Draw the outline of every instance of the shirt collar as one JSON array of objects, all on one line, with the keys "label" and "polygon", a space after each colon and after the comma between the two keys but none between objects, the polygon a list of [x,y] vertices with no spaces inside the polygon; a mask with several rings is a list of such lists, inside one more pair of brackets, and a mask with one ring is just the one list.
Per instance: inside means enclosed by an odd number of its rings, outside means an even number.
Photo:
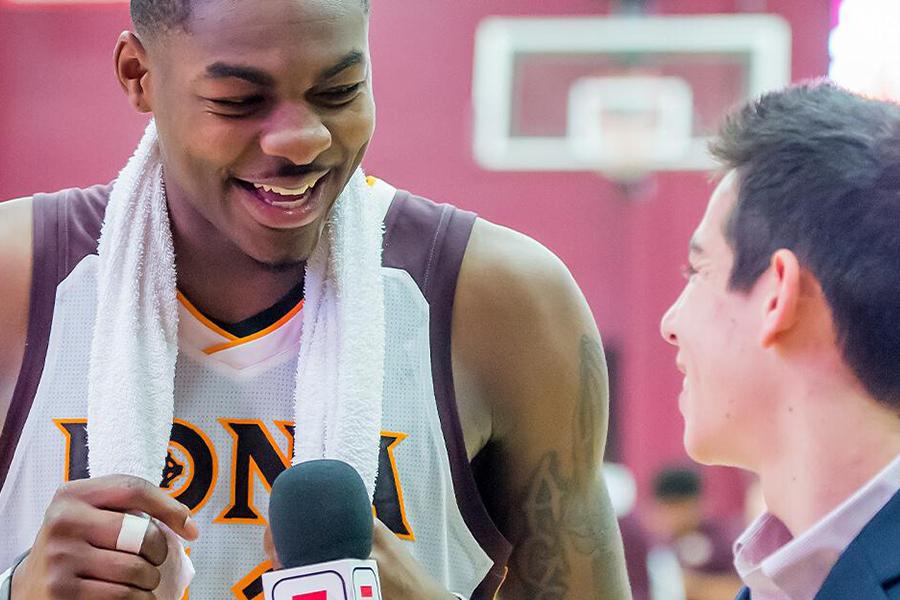
[{"label": "shirt collar", "polygon": [[865,526],[900,489],[900,454],[888,466],[845,501],[797,538],[793,538],[785,525],[774,515],[767,513],[756,519],[734,544],[735,567],[742,580],[750,588],[753,600],[812,600],[841,554]]}]

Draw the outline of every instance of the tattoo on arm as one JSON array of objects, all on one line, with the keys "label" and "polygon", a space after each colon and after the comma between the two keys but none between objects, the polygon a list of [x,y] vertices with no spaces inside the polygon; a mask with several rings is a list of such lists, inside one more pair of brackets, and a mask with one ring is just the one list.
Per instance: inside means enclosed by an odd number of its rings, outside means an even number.
[{"label": "tattoo on arm", "polygon": [[580,394],[574,417],[573,429],[575,436],[573,447],[573,484],[577,486],[586,485],[595,477],[601,450],[599,446],[605,438],[605,431],[601,428],[605,420],[605,411],[608,404],[608,377],[602,347],[595,339],[585,335],[581,339],[580,358]]},{"label": "tattoo on arm", "polygon": [[583,336],[581,342],[580,394],[574,415],[572,473],[569,477],[561,473],[558,451],[550,451],[543,456],[525,491],[521,506],[524,513],[524,525],[512,558],[515,576],[509,590],[513,597],[533,598],[539,600],[568,600],[573,561],[589,560],[594,579],[593,587],[598,598],[608,598],[602,592],[621,589],[616,598],[629,598],[626,589],[608,579],[616,571],[608,566],[622,559],[615,554],[617,543],[610,543],[610,536],[618,536],[611,507],[605,492],[595,493],[588,489],[597,485],[600,452],[599,447],[603,439],[604,410],[607,404],[608,385],[602,347],[593,337]]}]

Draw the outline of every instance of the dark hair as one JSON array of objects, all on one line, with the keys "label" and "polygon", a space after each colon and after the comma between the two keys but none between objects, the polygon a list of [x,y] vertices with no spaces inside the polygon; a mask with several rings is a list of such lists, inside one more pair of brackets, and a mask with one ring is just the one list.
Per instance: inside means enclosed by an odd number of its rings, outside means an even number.
[{"label": "dark hair", "polygon": [[658,472],[653,481],[653,495],[657,500],[666,501],[674,501],[694,498],[698,498],[702,489],[700,476],[694,469],[682,467],[667,467]]},{"label": "dark hair", "polygon": [[[130,7],[131,18],[138,32],[143,35],[149,35],[176,30],[185,30],[187,22],[191,14],[191,3],[197,0],[130,0]],[[370,11],[370,0],[360,0],[366,13]]]},{"label": "dark hair", "polygon": [[130,5],[131,17],[137,31],[143,35],[149,35],[166,32],[178,29],[184,29],[191,13],[191,0],[131,0]]},{"label": "dark hair", "polygon": [[729,287],[747,292],[769,266],[772,253],[783,247],[793,251],[803,267],[817,279],[832,312],[835,329],[844,360],[875,400],[900,409],[900,105],[859,96],[824,80],[800,84],[765,95],[729,115],[709,150],[726,168],[737,170],[738,199],[726,223],[725,237],[735,253]]}]

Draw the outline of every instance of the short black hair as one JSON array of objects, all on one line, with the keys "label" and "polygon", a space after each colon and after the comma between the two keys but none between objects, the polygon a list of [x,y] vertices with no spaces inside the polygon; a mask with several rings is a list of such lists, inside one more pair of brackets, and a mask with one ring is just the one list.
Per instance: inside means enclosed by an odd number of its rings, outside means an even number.
[{"label": "short black hair", "polygon": [[659,471],[653,481],[653,495],[657,500],[669,502],[690,499],[699,498],[702,488],[700,476],[694,469],[683,467],[666,467]]},{"label": "short black hair", "polygon": [[149,35],[176,30],[184,30],[191,13],[191,0],[131,0],[130,5],[131,18],[138,33],[144,35]]},{"label": "short black hair", "polygon": [[[191,14],[191,5],[194,0],[130,0],[130,7],[131,17],[138,34],[149,35],[177,30],[185,31],[187,23]],[[370,11],[370,0],[360,0],[366,13]]]},{"label": "short black hair", "polygon": [[747,292],[769,266],[772,254],[781,247],[793,251],[804,268],[816,278],[829,305],[843,358],[872,397],[891,408],[900,409],[900,198],[900,104],[860,96],[822,79],[771,92],[733,112],[726,120],[709,149],[725,168],[736,170],[739,197],[726,222],[725,238],[735,253],[729,288]]}]

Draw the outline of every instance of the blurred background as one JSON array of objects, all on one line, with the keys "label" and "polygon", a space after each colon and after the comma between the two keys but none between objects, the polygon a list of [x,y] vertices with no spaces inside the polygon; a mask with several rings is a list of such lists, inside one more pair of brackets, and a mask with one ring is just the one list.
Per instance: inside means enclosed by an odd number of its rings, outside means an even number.
[{"label": "blurred background", "polygon": [[[581,285],[604,337],[613,392],[608,457],[623,517],[635,524],[639,542],[625,542],[644,559],[656,544],[675,548],[681,529],[701,530],[710,519],[723,531],[739,531],[749,513],[760,511],[750,477],[725,468],[670,469],[690,464],[681,446],[682,422],[676,403],[682,380],[673,363],[673,351],[658,336],[658,319],[680,291],[688,240],[711,191],[705,142],[726,109],[746,98],[796,80],[832,74],[839,82],[869,94],[896,97],[900,94],[900,3],[892,0],[373,0],[371,39],[378,118],[377,131],[364,164],[368,172],[433,200],[452,203],[536,238],[563,258]],[[0,0],[0,199],[112,180],[130,155],[147,121],[129,108],[113,77],[112,52],[117,34],[130,25],[126,1]],[[658,573],[683,558],[677,551],[656,561]],[[682,516],[666,516],[667,503],[678,505]]]}]

